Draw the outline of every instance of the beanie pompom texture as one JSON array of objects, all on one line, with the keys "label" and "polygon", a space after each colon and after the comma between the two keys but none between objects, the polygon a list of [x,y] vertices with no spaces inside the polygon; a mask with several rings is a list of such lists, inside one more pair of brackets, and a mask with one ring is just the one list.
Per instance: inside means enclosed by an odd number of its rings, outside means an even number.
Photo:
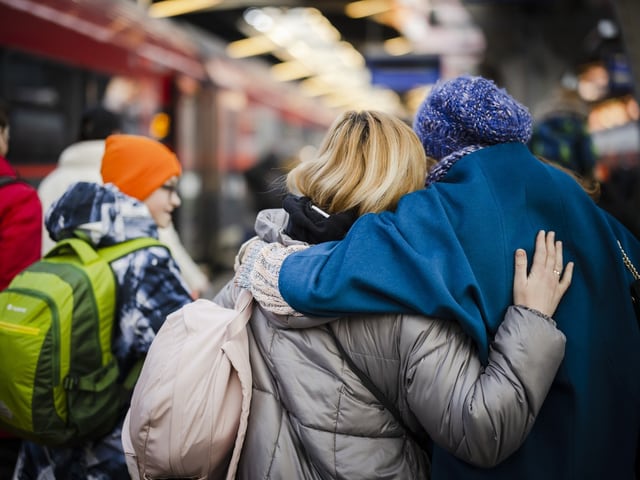
[{"label": "beanie pompom texture", "polygon": [[107,137],[101,167],[102,178],[104,183],[112,183],[122,192],[139,200],[143,201],[172,177],[181,175],[181,166],[175,154],[163,144],[147,137],[132,135],[117,134]]},{"label": "beanie pompom texture", "polygon": [[413,125],[414,130],[420,139],[427,155],[439,160],[466,147],[475,146],[486,146],[509,142],[528,143],[532,133],[532,118],[528,109],[516,101],[503,89],[498,88],[493,81],[484,78],[465,75],[447,81],[438,83],[427,96],[417,111]]}]

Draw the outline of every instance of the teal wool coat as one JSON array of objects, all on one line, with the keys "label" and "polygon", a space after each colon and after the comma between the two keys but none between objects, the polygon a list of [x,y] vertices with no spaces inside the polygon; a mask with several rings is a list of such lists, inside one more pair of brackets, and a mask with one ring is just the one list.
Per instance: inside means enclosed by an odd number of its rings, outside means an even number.
[{"label": "teal wool coat", "polygon": [[616,242],[618,238],[636,265],[640,267],[640,244],[622,225],[598,207],[571,177],[534,157],[524,145],[513,143],[484,148],[458,160],[443,179],[425,189],[405,196],[395,212],[365,215],[357,221],[343,241],[321,244],[289,256],[282,265],[278,284],[283,297],[295,310],[314,315],[342,315],[357,312],[415,312],[458,321],[477,344],[479,355],[485,360],[499,320],[512,300],[513,260],[516,248],[525,247],[531,260],[537,230],[554,230],[563,244],[565,261],[576,262],[573,282],[554,316],[567,338],[565,358],[529,437],[518,451],[492,470],[474,469],[439,447],[433,453],[433,479],[443,479],[632,479],[640,420],[640,334],[629,295],[630,274],[625,268]]}]

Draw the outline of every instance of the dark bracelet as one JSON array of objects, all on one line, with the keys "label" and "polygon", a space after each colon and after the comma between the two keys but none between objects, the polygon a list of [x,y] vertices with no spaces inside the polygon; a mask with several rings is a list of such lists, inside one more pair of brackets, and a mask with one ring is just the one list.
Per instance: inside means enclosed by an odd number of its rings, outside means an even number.
[{"label": "dark bracelet", "polygon": [[528,307],[524,305],[518,304],[519,305],[515,305],[515,306],[526,310],[540,317],[541,317],[550,322],[551,322],[555,327],[556,323],[552,317],[543,313],[538,310]]}]

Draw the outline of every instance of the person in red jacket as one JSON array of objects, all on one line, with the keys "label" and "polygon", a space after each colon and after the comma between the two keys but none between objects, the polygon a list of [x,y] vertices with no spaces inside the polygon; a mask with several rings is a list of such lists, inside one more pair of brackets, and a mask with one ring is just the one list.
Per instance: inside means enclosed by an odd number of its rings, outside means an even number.
[{"label": "person in red jacket", "polygon": [[26,267],[40,258],[41,254],[41,238],[42,208],[36,190],[31,186],[24,182],[17,180],[17,174],[6,159],[9,145],[9,128],[8,113],[4,103],[0,99],[0,183],[2,191],[0,195],[0,290],[5,289],[13,278]]},{"label": "person in red jacket", "polygon": [[[17,174],[6,159],[9,145],[9,126],[8,111],[4,102],[0,98],[0,290],[5,289],[16,275],[29,265],[39,259],[41,255],[42,230],[42,207],[36,191],[33,187],[26,183],[17,179]],[[9,478],[13,470],[20,444],[20,440],[0,430],[0,478]]]}]

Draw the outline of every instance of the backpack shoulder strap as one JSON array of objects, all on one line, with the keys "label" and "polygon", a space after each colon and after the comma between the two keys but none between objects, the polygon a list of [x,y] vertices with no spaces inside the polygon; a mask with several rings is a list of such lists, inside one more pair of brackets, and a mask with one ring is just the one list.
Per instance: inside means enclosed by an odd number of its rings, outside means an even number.
[{"label": "backpack shoulder strap", "polygon": [[73,237],[58,241],[56,245],[44,256],[49,258],[53,257],[70,249],[74,251],[82,261],[83,264],[87,264],[100,258],[109,263],[136,250],[153,246],[159,246],[169,249],[165,245],[155,238],[149,237],[142,237],[130,240],[113,245],[96,249],[87,241],[80,238]]},{"label": "backpack shoulder strap", "polygon": [[163,243],[156,239],[151,237],[140,237],[113,245],[99,248],[97,251],[100,256],[109,263],[134,251],[153,246],[159,246],[167,248]]},{"label": "backpack shoulder strap", "polygon": [[234,309],[238,312],[238,316],[228,325],[228,334],[230,338],[233,337],[241,331],[246,325],[250,319],[253,309],[253,297],[250,291],[242,289],[235,302]]},{"label": "backpack shoulder strap", "polygon": [[24,183],[22,180],[16,177],[6,176],[0,176],[0,187],[11,184],[16,183]]},{"label": "backpack shoulder strap", "polygon": [[87,265],[97,260],[98,256],[93,246],[88,242],[82,239],[74,237],[70,237],[59,241],[45,254],[45,258],[52,258],[72,252],[79,258],[83,265]]}]

